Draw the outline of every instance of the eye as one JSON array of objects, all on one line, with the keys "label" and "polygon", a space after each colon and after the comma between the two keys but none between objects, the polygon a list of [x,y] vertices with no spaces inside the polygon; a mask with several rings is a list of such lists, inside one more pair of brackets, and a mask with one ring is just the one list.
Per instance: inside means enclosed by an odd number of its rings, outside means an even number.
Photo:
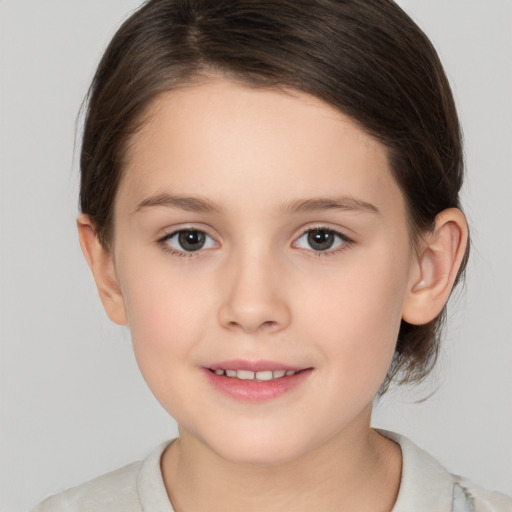
[{"label": "eye", "polygon": [[345,235],[330,229],[324,228],[314,228],[306,231],[298,238],[294,245],[299,248],[304,249],[309,249],[317,252],[334,251],[344,245],[351,242]]},{"label": "eye", "polygon": [[170,247],[173,251],[181,253],[186,252],[195,252],[203,249],[207,249],[216,246],[216,242],[208,235],[203,231],[191,229],[184,229],[171,233],[160,240],[160,242]]}]

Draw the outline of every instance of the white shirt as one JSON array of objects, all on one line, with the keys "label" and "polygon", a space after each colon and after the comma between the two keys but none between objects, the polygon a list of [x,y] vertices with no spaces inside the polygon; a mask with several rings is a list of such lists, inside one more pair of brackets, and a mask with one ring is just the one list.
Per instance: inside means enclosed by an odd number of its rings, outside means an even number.
[{"label": "white shirt", "polygon": [[[512,512],[512,499],[499,493],[484,490],[462,478],[447,472],[436,460],[403,436],[385,431],[378,431],[400,445],[402,453],[402,473],[398,498],[391,512]],[[157,447],[144,461],[136,462],[47,499],[32,511],[34,512],[174,512],[166,491],[160,467],[160,459],[169,441]]]}]

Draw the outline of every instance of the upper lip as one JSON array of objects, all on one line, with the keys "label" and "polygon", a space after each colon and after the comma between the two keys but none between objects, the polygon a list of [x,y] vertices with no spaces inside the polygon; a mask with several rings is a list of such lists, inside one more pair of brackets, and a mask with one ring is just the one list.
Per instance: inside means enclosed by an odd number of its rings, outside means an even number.
[{"label": "upper lip", "polygon": [[288,370],[298,371],[306,368],[302,367],[289,365],[274,361],[260,360],[256,361],[240,360],[229,360],[206,366],[211,370],[215,370],[219,369],[226,370],[230,369],[237,370],[244,370],[256,372],[261,371],[270,371],[281,370],[290,371]]}]

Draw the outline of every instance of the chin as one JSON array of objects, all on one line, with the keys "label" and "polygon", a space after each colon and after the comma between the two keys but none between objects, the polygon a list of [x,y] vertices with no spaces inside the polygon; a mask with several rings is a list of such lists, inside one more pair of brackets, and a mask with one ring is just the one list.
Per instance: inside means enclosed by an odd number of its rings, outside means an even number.
[{"label": "chin", "polygon": [[314,448],[310,439],[301,439],[287,432],[281,435],[275,432],[261,432],[233,433],[234,432],[206,442],[216,454],[227,461],[238,465],[261,466],[276,466],[290,463]]}]

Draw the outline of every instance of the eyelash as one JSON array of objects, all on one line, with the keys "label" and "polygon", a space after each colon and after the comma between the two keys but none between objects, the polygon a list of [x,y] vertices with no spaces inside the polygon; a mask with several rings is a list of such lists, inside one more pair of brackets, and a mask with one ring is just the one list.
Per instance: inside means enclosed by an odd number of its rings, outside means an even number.
[{"label": "eyelash", "polygon": [[323,257],[327,257],[337,255],[343,252],[351,247],[355,242],[355,241],[343,233],[333,229],[325,226],[320,225],[318,226],[314,226],[304,230],[300,236],[296,238],[295,243],[303,237],[309,233],[316,231],[321,231],[328,234],[333,235],[341,242],[337,248],[324,250],[325,251],[316,251],[312,249],[306,250],[309,256],[319,258]]},{"label": "eyelash", "polygon": [[[304,249],[313,257],[325,257],[338,254],[346,250],[355,243],[353,239],[342,233],[333,229],[322,226],[314,226],[305,230],[295,239],[294,244],[303,237],[308,234],[315,231],[321,231],[325,233],[333,235],[341,242],[337,248],[333,249],[329,249],[322,251],[316,251],[312,249]],[[163,251],[177,257],[193,257],[197,255],[196,253],[201,253],[204,249],[202,248],[195,251],[177,250],[172,248],[168,243],[168,241],[177,235],[188,232],[199,233],[213,240],[213,238],[204,231],[199,229],[187,228],[183,228],[165,235],[157,240],[157,242]]]},{"label": "eyelash", "polygon": [[168,243],[173,237],[182,233],[199,233],[204,235],[213,240],[213,238],[204,231],[199,229],[189,228],[183,228],[165,235],[156,241],[160,246],[164,252],[168,253],[174,256],[183,257],[192,257],[196,256],[196,253],[202,253],[202,248],[195,251],[185,251],[177,250],[171,247]]}]

